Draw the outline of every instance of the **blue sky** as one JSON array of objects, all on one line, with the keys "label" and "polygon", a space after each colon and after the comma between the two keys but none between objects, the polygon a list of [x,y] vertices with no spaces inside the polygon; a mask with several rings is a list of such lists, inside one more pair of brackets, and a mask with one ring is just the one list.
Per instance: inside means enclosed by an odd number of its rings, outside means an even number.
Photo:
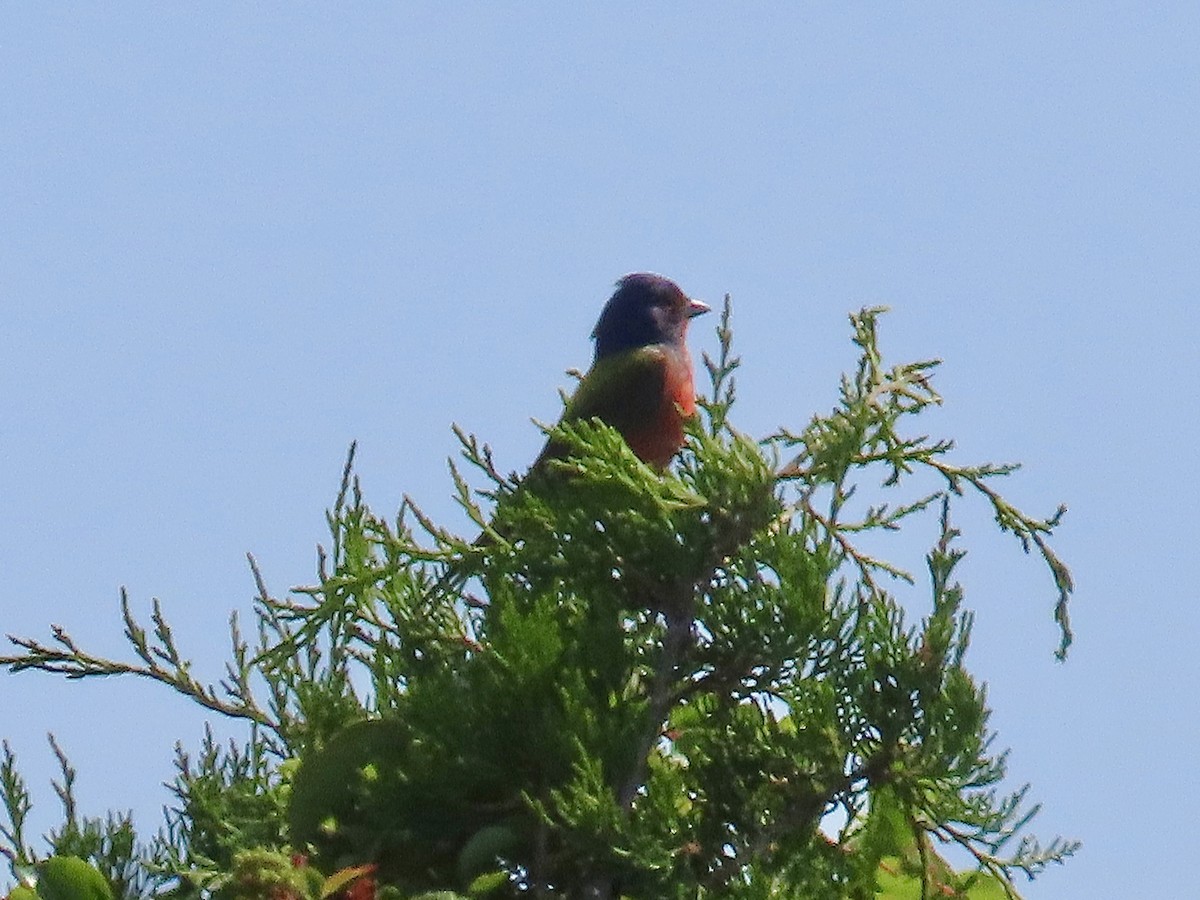
[{"label": "blue sky", "polygon": [[[758,436],[832,406],[839,373],[853,363],[845,313],[864,305],[889,304],[882,344],[892,359],[944,358],[937,384],[947,401],[924,426],[959,442],[958,461],[1023,460],[1007,491],[1033,513],[1071,506],[1057,546],[1077,575],[1076,645],[1066,666],[1053,662],[1052,587],[1044,571],[990,531],[984,510],[964,514],[967,598],[979,612],[972,667],[988,684],[1001,746],[1012,746],[1011,773],[1046,804],[1037,831],[1083,838],[1083,854],[1030,887],[1029,898],[1185,897],[1199,782],[1190,763],[1197,743],[1196,477],[1200,261],[1200,15],[1191,4],[970,4],[670,5],[291,5],[13,4],[0,9],[0,386],[0,631],[39,636],[55,621],[96,651],[121,653],[116,592],[124,584],[143,615],[157,596],[201,671],[219,678],[229,610],[248,611],[253,588],[243,554],[254,551],[273,591],[309,581],[347,444],[356,439],[366,497],[384,511],[410,492],[436,517],[454,516],[445,466],[454,421],[489,440],[504,468],[521,469],[541,443],[529,418],[553,419],[564,370],[590,361],[589,331],[614,279],[630,270],[659,270],[707,300],[732,293],[742,369],[736,425]],[[146,826],[155,823],[176,739],[194,748],[204,719],[167,692],[127,681],[77,685],[26,675],[0,678],[0,718],[42,805],[36,823],[53,822],[47,731],[53,731],[80,768],[79,792],[88,811],[132,807]],[[692,347],[716,345],[704,319]]]}]

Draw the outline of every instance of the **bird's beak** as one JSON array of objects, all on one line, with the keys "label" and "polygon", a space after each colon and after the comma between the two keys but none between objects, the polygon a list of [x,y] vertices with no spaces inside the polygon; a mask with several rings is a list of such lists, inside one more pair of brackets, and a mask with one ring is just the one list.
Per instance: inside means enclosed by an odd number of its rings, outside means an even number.
[{"label": "bird's beak", "polygon": [[711,307],[707,304],[699,300],[692,298],[688,298],[689,302],[687,310],[687,318],[692,318],[711,311]]}]

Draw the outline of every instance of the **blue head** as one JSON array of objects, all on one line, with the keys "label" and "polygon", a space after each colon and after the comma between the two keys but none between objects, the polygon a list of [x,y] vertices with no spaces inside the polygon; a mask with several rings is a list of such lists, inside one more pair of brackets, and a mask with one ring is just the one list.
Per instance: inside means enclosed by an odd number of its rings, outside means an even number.
[{"label": "blue head", "polygon": [[636,273],[625,276],[617,282],[616,290],[605,306],[591,335],[596,342],[596,358],[653,344],[682,344],[685,340],[687,325],[690,319],[710,310],[706,304],[690,298],[672,281],[662,276],[648,273]]}]

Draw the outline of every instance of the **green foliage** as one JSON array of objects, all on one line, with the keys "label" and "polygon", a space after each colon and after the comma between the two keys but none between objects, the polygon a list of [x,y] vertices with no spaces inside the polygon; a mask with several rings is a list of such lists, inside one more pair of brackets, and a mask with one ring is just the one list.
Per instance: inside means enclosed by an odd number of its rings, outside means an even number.
[{"label": "green foliage", "polygon": [[79,857],[63,855],[53,855],[38,866],[37,893],[42,900],[113,900],[113,894],[108,882],[98,870]]},{"label": "green foliage", "polygon": [[[726,303],[718,359],[705,359],[712,390],[675,469],[661,474],[639,462],[614,430],[586,420],[548,430],[570,453],[534,483],[497,471],[488,448],[461,432],[464,460],[485,488],[452,467],[457,499],[484,536],[474,541],[442,529],[407,499],[393,521],[369,509],[348,459],[315,585],[275,599],[250,560],[259,591],[253,645],[232,619],[232,661],[217,687],[196,680],[157,604],[147,632],[121,602],[134,662],[117,662],[87,654],[61,629],[50,644],[15,638],[21,654],[0,660],[11,670],[40,669],[76,678],[125,673],[152,679],[251,727],[245,745],[218,746],[207,736],[196,758],[178,752],[174,807],[150,852],[137,853],[127,821],[70,826],[51,840],[91,864],[119,898],[164,888],[180,898],[214,893],[230,898],[496,897],[693,898],[1017,897],[1014,880],[1066,859],[1078,845],[1056,839],[1044,847],[1025,832],[1037,807],[1025,804],[1026,788],[1004,792],[1006,754],[993,752],[984,690],[964,666],[973,621],[954,573],[964,557],[951,513],[971,493],[987,502],[999,526],[1045,562],[1055,587],[1060,657],[1069,647],[1070,574],[1046,542],[1064,513],[1038,520],[1017,510],[993,486],[1015,466],[952,464],[950,442],[905,436],[910,419],[941,400],[931,386],[932,360],[885,368],[877,344],[878,309],[851,317],[860,358],[833,411],[756,443],[729,425],[736,368]],[[901,565],[864,549],[874,535],[932,525],[927,601],[915,597],[916,577]],[[18,879],[36,862],[23,833],[29,798],[6,749],[0,781],[8,822],[0,841]],[[936,852],[947,843],[964,849],[977,865],[957,873]],[[141,858],[140,885],[121,873]]]},{"label": "green foliage", "polygon": [[248,848],[277,846],[286,821],[288,791],[266,750],[266,743],[258,738],[258,729],[253,729],[245,747],[218,745],[207,730],[195,760],[177,746],[175,763],[177,774],[171,789],[178,805],[167,810],[165,827],[155,843],[153,855],[159,869],[169,872],[188,872],[189,880],[198,886],[207,886],[233,870],[237,854]]},{"label": "green foliage", "polygon": [[7,743],[3,743],[0,761],[0,800],[9,824],[0,827],[0,851],[8,860],[19,885],[10,896],[11,900],[41,898],[45,900],[121,900],[144,896],[148,892],[150,878],[138,859],[141,853],[130,815],[109,814],[103,819],[78,816],[74,789],[76,772],[52,736],[49,742],[60,766],[61,779],[52,785],[63,807],[63,824],[45,836],[50,853],[43,859],[28,845],[25,834],[25,820],[32,807],[28,790],[16,767],[16,759]]},{"label": "green foliage", "polygon": [[323,880],[319,873],[305,865],[299,865],[288,854],[260,848],[240,850],[234,855],[230,877],[222,880],[214,895],[220,898],[236,898],[240,900],[318,900],[322,895]]}]

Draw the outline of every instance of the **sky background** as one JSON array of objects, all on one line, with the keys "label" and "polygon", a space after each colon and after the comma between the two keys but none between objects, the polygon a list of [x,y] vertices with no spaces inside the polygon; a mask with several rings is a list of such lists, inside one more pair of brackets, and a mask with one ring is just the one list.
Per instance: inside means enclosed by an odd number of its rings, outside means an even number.
[{"label": "sky background", "polygon": [[[1028,898],[1183,897],[1194,891],[1197,717],[1197,343],[1200,338],[1200,14],[1194,4],[751,4],[533,4],[314,5],[4,4],[0,13],[0,632],[43,637],[59,622],[97,653],[123,654],[117,591],[124,584],[142,617],[157,596],[201,675],[220,677],[230,610],[249,611],[254,588],[243,555],[254,552],[274,593],[310,581],[347,446],[354,439],[367,501],[386,513],[409,492],[436,518],[456,521],[446,469],[454,421],[491,442],[503,469],[523,469],[542,441],[530,418],[554,419],[565,369],[590,362],[589,330],[616,277],[633,270],[659,270],[705,300],[733,295],[736,346],[744,359],[734,424],[755,436],[803,424],[835,403],[838,375],[854,363],[846,314],[864,305],[888,304],[881,344],[892,361],[942,357],[936,384],[947,401],[920,429],[958,441],[957,462],[1020,460],[1027,465],[1004,489],[1031,513],[1071,507],[1055,545],[1077,576],[1076,643],[1066,665],[1056,663],[1050,577],[975,506],[961,514],[969,556],[959,573],[978,618],[969,664],[989,685],[999,746],[1012,747],[1011,776],[1046,804],[1035,831],[1083,839],[1082,854],[1029,887]],[[36,794],[35,826],[55,822],[49,730],[77,763],[84,812],[131,808],[148,831],[157,825],[176,741],[196,748],[205,717],[163,689],[128,681],[73,684],[33,674],[0,677],[0,722]],[[693,329],[693,350],[715,349],[711,318]]]}]

